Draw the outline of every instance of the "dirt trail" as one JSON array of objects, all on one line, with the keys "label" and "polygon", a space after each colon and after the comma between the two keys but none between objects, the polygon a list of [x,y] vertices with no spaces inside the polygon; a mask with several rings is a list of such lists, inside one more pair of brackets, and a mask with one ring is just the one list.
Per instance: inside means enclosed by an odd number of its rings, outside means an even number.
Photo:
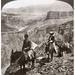
[{"label": "dirt trail", "polygon": [[[9,75],[74,75],[74,59],[72,55],[71,57],[71,53],[69,54],[64,54],[64,56],[59,58],[58,57],[54,57],[53,61],[52,62],[44,63],[46,64],[40,67],[39,66],[35,66],[35,68],[31,70],[30,69],[20,70],[19,70],[14,73],[8,74]],[[6,73],[5,75],[7,75]]]}]

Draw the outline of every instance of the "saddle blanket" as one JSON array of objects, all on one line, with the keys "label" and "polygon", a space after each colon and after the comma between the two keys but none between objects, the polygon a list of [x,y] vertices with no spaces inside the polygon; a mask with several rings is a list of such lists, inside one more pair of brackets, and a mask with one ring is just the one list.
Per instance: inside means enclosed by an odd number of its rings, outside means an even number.
[{"label": "saddle blanket", "polygon": [[28,52],[28,56],[30,57],[31,60],[34,56],[34,54],[33,50],[29,50]]}]

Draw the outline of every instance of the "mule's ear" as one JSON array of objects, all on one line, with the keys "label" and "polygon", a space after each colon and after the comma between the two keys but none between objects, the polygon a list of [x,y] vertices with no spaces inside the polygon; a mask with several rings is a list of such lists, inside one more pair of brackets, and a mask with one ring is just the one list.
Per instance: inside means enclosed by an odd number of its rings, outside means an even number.
[{"label": "mule's ear", "polygon": [[13,51],[13,50],[13,48],[11,54],[15,53]]}]

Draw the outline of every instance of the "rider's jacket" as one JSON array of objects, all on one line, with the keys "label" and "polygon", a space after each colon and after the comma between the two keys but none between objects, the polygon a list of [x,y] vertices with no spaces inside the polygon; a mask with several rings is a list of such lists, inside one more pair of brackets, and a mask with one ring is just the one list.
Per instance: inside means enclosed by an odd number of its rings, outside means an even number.
[{"label": "rider's jacket", "polygon": [[29,41],[24,40],[23,43],[22,51],[28,52],[31,48],[31,41],[27,40]]},{"label": "rider's jacket", "polygon": [[48,42],[54,42],[55,40],[54,36],[49,36]]},{"label": "rider's jacket", "polygon": [[46,44],[45,51],[46,53],[49,52],[50,45],[52,48],[54,45],[53,44],[55,40],[54,36],[49,36],[48,40]]}]

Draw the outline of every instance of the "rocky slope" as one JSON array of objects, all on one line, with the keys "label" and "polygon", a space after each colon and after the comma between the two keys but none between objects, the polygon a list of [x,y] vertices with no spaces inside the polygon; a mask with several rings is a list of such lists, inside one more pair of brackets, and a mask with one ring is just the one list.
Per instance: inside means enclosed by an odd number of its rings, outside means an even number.
[{"label": "rocky slope", "polygon": [[[1,63],[2,61],[1,65],[3,66],[1,66],[4,71],[4,69],[10,62],[10,57],[12,48],[14,51],[18,50],[16,51],[21,51],[22,47],[23,39],[24,39],[23,37],[25,33],[28,33],[29,35],[29,39],[31,40],[39,46],[34,50],[37,52],[37,56],[39,56],[43,54],[44,56],[44,47],[43,43],[46,42],[47,39],[49,35],[48,33],[53,30],[55,32],[55,36],[56,40],[57,40],[61,39],[60,40],[65,42],[69,42],[70,46],[71,44],[71,49],[73,53],[73,44],[74,46],[73,42],[74,38],[73,40],[73,31],[74,33],[73,29],[74,31],[73,26],[73,17],[65,19],[46,19],[47,15],[46,17],[46,13],[45,16],[37,18],[36,16],[36,20],[34,17],[35,20],[28,19],[28,21],[23,20],[26,18],[24,17],[24,19],[20,18],[24,16],[12,16],[11,17],[12,13],[10,16],[9,13],[7,17],[7,15],[2,18],[3,19],[2,24],[2,31],[1,36],[2,34],[1,38],[2,36],[1,42],[2,40],[1,47],[1,61],[2,59]],[[49,67],[49,69],[51,68],[50,64],[53,66],[55,64],[48,63],[48,65],[42,66],[45,67],[45,66]],[[41,74],[35,73],[31,75],[49,75],[45,73],[46,74]],[[26,74],[29,75],[35,70],[33,70],[29,72]],[[71,63],[70,63],[73,69],[73,59]],[[42,71],[43,68],[42,67],[40,68],[41,70],[39,71]],[[55,58],[58,62],[59,62],[59,60]],[[8,17],[8,20],[5,19]],[[62,61],[60,58],[60,62]],[[56,71],[54,70],[54,72],[58,72]],[[56,63],[55,59],[54,62]],[[15,19],[14,17],[15,17],[17,18]],[[47,69],[45,68],[44,68],[45,70]],[[60,74],[62,75],[64,73]],[[64,60],[63,57],[62,59]],[[13,23],[12,21],[13,19]],[[38,69],[37,67],[36,69]],[[59,68],[60,70],[60,67]]]},{"label": "rocky slope", "polygon": [[[61,40],[64,40],[66,42],[66,41],[69,42],[72,45],[72,51],[73,51],[73,37],[72,36],[73,36],[73,21],[67,22],[67,23],[64,23],[64,25],[62,24],[55,28],[55,30],[54,30],[55,25],[52,26],[49,25],[49,27],[47,28],[47,27],[43,26],[39,28],[38,27],[35,27],[34,28],[33,27],[31,28],[30,26],[27,30],[30,31],[31,30],[31,33],[28,34],[30,35],[30,39],[34,42],[39,45],[39,48],[36,48],[37,56],[41,55],[41,54],[45,54],[43,53],[44,51],[43,51],[44,50],[44,47],[42,45],[43,42],[45,42],[48,37],[48,31],[49,31],[53,29],[55,32],[57,32],[56,34],[56,39],[57,39],[57,36],[60,39],[62,37],[63,37]],[[1,37],[2,37],[2,44],[1,44],[2,45],[2,49],[1,49],[1,56],[3,56],[1,58],[2,61],[1,61],[2,63],[1,65],[2,65],[2,68],[5,67],[10,62],[10,55],[11,55],[11,51],[13,49],[14,51],[18,50],[18,51],[21,51],[21,48],[22,48],[23,37],[26,32],[25,32],[26,30],[23,31],[22,32],[10,32],[8,33],[6,32],[6,33],[2,33],[2,36]],[[58,32],[57,32],[59,26],[64,29],[63,29],[65,32],[62,36],[58,36],[59,34],[57,34]],[[66,29],[68,27],[68,30]],[[46,23],[49,22],[47,21]],[[64,28],[64,26],[66,27]],[[42,23],[45,24],[45,23]],[[48,29],[49,28],[49,30]],[[40,23],[39,23],[40,24]],[[71,26],[71,27],[70,26]],[[69,28],[70,27],[70,28]],[[47,33],[46,32],[47,32]],[[32,33],[32,34],[31,34]],[[64,39],[63,38],[64,38]],[[69,41],[70,41],[70,42]]]}]

